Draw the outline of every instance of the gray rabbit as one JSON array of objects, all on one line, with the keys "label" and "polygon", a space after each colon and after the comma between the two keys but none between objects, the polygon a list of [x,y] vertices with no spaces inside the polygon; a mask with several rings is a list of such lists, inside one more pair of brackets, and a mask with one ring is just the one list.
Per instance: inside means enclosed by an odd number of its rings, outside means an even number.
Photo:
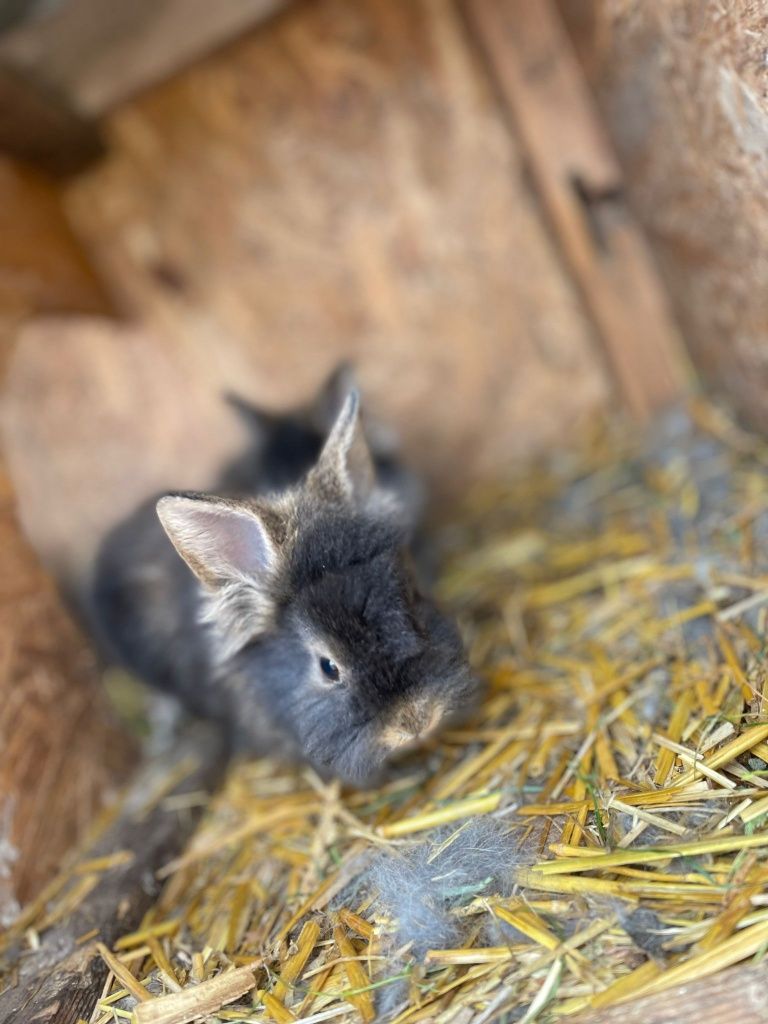
[{"label": "gray rabbit", "polygon": [[238,744],[256,752],[272,751],[311,763],[322,775],[361,785],[376,779],[391,756],[419,742],[472,704],[478,693],[457,629],[418,588],[407,551],[420,490],[387,451],[374,460],[362,429],[357,391],[349,390],[341,404],[337,397],[349,375],[338,372],[310,409],[275,418],[236,403],[253,425],[258,440],[255,449],[226,469],[216,489],[226,497],[195,493],[168,494],[144,504],[106,539],[97,562],[93,599],[98,631],[112,655],[153,685],[178,696],[194,713],[220,719]]}]

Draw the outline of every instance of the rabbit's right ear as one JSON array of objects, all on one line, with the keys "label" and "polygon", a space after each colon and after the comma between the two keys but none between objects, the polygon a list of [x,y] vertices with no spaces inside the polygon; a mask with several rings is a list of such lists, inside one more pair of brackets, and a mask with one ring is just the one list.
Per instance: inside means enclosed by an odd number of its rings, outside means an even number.
[{"label": "rabbit's right ear", "polygon": [[362,426],[359,394],[353,389],[348,395],[335,421],[317,462],[308,477],[308,486],[318,498],[330,502],[360,505],[369,498],[375,487],[375,472],[371,456]]},{"label": "rabbit's right ear", "polygon": [[163,496],[157,503],[157,513],[164,528],[175,548],[199,580],[213,590],[229,583],[248,581],[252,586],[271,581],[277,571],[280,557],[279,547],[264,511],[256,506],[200,494],[180,494]]},{"label": "rabbit's right ear", "polygon": [[325,436],[329,434],[346,398],[350,392],[357,389],[354,371],[351,362],[346,361],[339,363],[326,380],[311,405],[309,411],[310,423]]}]

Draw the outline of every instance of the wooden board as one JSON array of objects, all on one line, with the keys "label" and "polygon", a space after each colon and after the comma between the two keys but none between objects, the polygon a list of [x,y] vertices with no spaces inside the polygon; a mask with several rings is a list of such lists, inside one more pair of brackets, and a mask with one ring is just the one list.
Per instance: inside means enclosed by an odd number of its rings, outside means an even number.
[{"label": "wooden board", "polygon": [[570,1018],[573,1024],[766,1024],[768,1020],[768,1003],[766,999],[766,986],[768,982],[768,966],[764,963],[737,967],[655,995],[627,1002],[615,1007],[587,1012]]},{"label": "wooden board", "polygon": [[97,126],[74,113],[65,100],[49,89],[41,86],[32,75],[7,66],[0,56],[0,151],[15,158],[30,161],[56,174],[73,173],[102,153],[101,141]]},{"label": "wooden board", "polygon": [[13,494],[0,459],[0,548],[4,565],[0,574],[0,824],[0,920],[10,923],[16,907],[34,895],[57,869],[65,852],[84,835],[95,813],[118,784],[131,760],[133,747],[118,730],[110,714],[93,654],[61,605],[61,600],[22,535],[15,518]]},{"label": "wooden board", "polygon": [[286,0],[227,0],[223,3],[212,3],[208,0],[133,0],[129,3],[105,3],[101,0],[64,0],[45,12],[0,35],[0,62],[48,91],[61,104],[89,119],[101,116],[106,110],[179,69],[278,11]]},{"label": "wooden board", "polygon": [[129,787],[111,810],[112,822],[85,850],[91,859],[120,853],[119,863],[94,879],[96,884],[64,918],[47,929],[38,947],[21,958],[15,983],[0,994],[0,1023],[75,1024],[91,1015],[109,969],[100,953],[99,943],[109,947],[117,938],[138,927],[161,890],[156,870],[179,852],[200,817],[200,807],[194,802],[180,811],[172,809],[159,795],[169,798],[209,791],[216,785],[224,765],[221,740],[210,729],[197,724],[181,737],[171,749],[145,762],[135,774]]},{"label": "wooden board", "polygon": [[768,176],[768,98],[765,87],[766,6],[757,0],[705,5],[695,0],[562,0],[561,8],[575,30],[580,55],[623,167],[628,195],[660,265],[693,358],[705,382],[719,394],[727,396],[737,412],[763,431],[768,430],[768,369],[766,329],[768,322],[768,208],[765,199]]},{"label": "wooden board", "polygon": [[[15,495],[0,451],[0,687],[0,919],[8,923],[17,905],[30,897],[54,873],[68,847],[82,836],[95,812],[117,784],[132,754],[131,744],[118,732],[101,689],[98,670],[89,647],[67,614],[50,578],[44,573],[17,520]],[[54,187],[38,174],[6,159],[0,161],[0,382],[19,322],[36,310],[106,311],[109,301],[69,230]]]},{"label": "wooden board", "polygon": [[[206,486],[223,454],[242,440],[219,395],[226,387],[273,408],[305,399],[340,358],[354,359],[372,412],[402,435],[411,460],[445,496],[568,434],[606,402],[606,378],[588,319],[529,190],[523,159],[455,5],[431,0],[392,4],[389,0],[321,0],[298,7],[117,112],[108,121],[109,158],[67,187],[67,204],[73,223],[135,324],[129,330],[98,322],[52,321],[26,328],[11,372],[4,419],[6,442],[19,489],[23,519],[40,550],[65,570],[81,567],[101,531],[149,490],[171,486]],[[56,522],[46,512],[56,502]]]},{"label": "wooden board", "polygon": [[0,325],[25,313],[47,311],[72,311],[106,313],[112,308],[109,297],[74,235],[62,208],[61,198],[55,186],[43,175],[16,161],[0,155]]},{"label": "wooden board", "polygon": [[488,57],[501,96],[521,137],[531,172],[565,260],[578,283],[626,405],[642,419],[685,393],[691,378],[682,342],[669,310],[668,301],[644,239],[626,203],[621,174],[553,2],[543,0],[465,0],[468,17]]}]

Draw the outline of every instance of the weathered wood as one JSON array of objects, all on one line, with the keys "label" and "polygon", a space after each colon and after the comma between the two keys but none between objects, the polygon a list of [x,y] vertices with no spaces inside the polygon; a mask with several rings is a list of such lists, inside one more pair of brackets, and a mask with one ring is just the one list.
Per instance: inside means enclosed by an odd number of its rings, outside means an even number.
[{"label": "weathered wood", "polygon": [[757,965],[740,966],[663,992],[606,1009],[589,1011],[570,1018],[573,1024],[766,1024],[768,1020],[768,1000],[765,995],[768,988],[768,965],[764,962]]},{"label": "weathered wood", "polygon": [[[132,744],[122,736],[110,714],[93,656],[18,525],[15,497],[4,458],[0,455],[0,706],[0,920],[9,920],[20,903],[26,902],[55,871],[68,848],[81,838],[89,822],[132,758]],[[68,228],[54,187],[43,176],[7,159],[0,159],[0,382],[21,319],[38,309],[106,310],[108,302]]]},{"label": "weathered wood", "polygon": [[768,320],[768,205],[765,200],[768,177],[768,94],[765,87],[766,4],[761,0],[741,0],[729,3],[702,3],[694,0],[561,0],[561,8],[575,32],[579,55],[622,164],[629,197],[663,271],[688,347],[704,382],[728,398],[737,412],[763,431],[768,430],[766,327]]},{"label": "weathered wood", "polygon": [[[109,157],[67,185],[68,208],[90,251],[139,324],[135,329],[62,320],[28,326],[12,368],[5,433],[26,527],[48,559],[76,571],[105,525],[154,488],[208,486],[226,441],[230,451],[243,441],[219,395],[228,388],[275,409],[307,398],[339,359],[355,362],[371,414],[400,432],[407,455],[437,491],[446,495],[571,432],[606,401],[606,376],[584,308],[536,208],[520,155],[454,4],[421,0],[319,0],[289,8],[282,16],[116,112],[108,123]],[[56,501],[56,521],[44,513]]]},{"label": "weathered wood", "polygon": [[626,404],[639,417],[644,418],[685,392],[690,377],[683,346],[670,313],[667,300],[644,239],[624,199],[621,173],[590,97],[574,53],[551,0],[465,0],[467,16],[488,58],[503,103],[507,106],[519,131],[532,175],[564,257],[581,291]]},{"label": "weathered wood", "polygon": [[[110,869],[76,909],[61,922],[43,934],[40,948],[20,959],[17,984],[0,995],[0,1024],[22,1021],[26,1024],[75,1024],[81,1018],[89,1019],[108,969],[97,949],[99,941],[108,946],[123,934],[135,929],[160,890],[154,872],[181,849],[200,814],[194,805],[179,812],[151,799],[162,782],[183,770],[185,776],[165,793],[166,798],[211,789],[217,782],[224,764],[224,750],[216,731],[196,725],[166,755],[144,765],[123,800],[116,821],[87,853],[94,858],[124,850],[131,856],[121,865]],[[96,929],[99,933],[85,944],[78,944],[78,939]]]},{"label": "weathered wood", "polygon": [[0,459],[0,550],[3,556],[0,581],[0,835],[0,920],[12,918],[15,906],[28,900],[55,871],[68,848],[82,837],[89,822],[132,760],[132,744],[122,737],[110,715],[93,655],[63,607],[59,596],[21,532],[15,516],[13,491]]},{"label": "weathered wood", "polygon": [[[75,311],[87,313],[108,313],[111,307],[108,296],[74,235],[62,208],[61,197],[56,187],[46,176],[22,163],[0,155],[0,325],[21,315],[45,311]],[[0,349],[10,345],[13,338],[9,335],[0,340]]]},{"label": "weathered wood", "polygon": [[79,116],[68,107],[63,99],[49,88],[45,88],[29,73],[25,74],[4,64],[0,56],[0,151],[16,158],[33,162],[55,174],[68,174],[79,170],[104,151],[97,125]]},{"label": "weathered wood", "polygon": [[22,24],[0,36],[0,61],[43,84],[67,106],[88,118],[98,117],[111,107],[173,73],[248,28],[254,26],[283,7],[286,0],[227,0],[223,3],[213,3],[208,0],[133,0],[129,3],[105,3],[101,0],[66,0],[46,14]]}]

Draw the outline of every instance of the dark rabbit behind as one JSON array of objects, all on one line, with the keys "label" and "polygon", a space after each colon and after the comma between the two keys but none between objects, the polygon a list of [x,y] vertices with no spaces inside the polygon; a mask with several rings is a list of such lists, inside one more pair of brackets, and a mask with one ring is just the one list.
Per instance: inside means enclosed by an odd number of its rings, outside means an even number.
[{"label": "dark rabbit behind", "polygon": [[268,417],[241,405],[241,411],[254,418],[259,448],[228,468],[216,489],[228,495],[172,494],[144,504],[106,539],[97,562],[93,607],[99,633],[113,655],[148,682],[179,697],[193,712],[222,720],[239,744],[257,752],[272,751],[308,761],[322,773],[358,783],[374,778],[392,754],[425,738],[450,716],[467,709],[477,691],[455,626],[419,590],[409,565],[408,542],[418,489],[388,454],[374,462],[362,431],[357,393],[350,390],[328,433],[325,428],[342,375],[338,375],[310,410],[287,417]]}]

